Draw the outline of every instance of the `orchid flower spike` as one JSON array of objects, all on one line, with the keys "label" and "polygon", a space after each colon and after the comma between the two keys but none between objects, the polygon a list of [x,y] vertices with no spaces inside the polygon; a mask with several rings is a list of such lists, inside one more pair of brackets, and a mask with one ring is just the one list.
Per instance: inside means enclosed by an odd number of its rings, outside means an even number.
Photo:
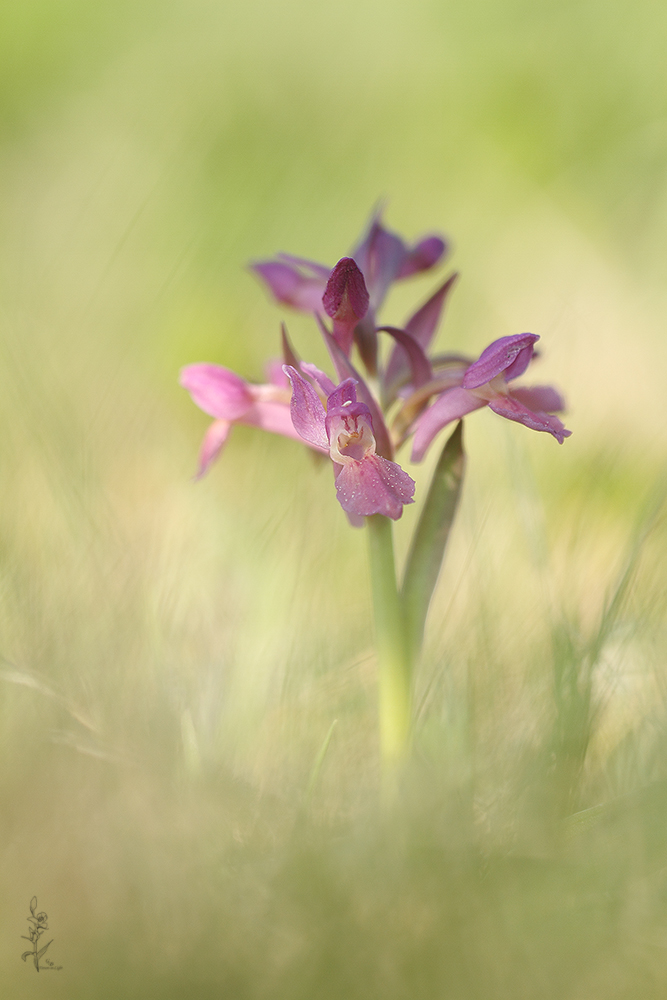
[{"label": "orchid flower spike", "polygon": [[359,524],[362,517],[381,514],[396,520],[401,516],[404,505],[413,503],[415,483],[399,465],[377,454],[371,412],[365,403],[357,401],[355,379],[347,378],[337,386],[311,366],[307,366],[326,397],[326,409],[316,391],[293,366],[286,365],[282,368],[292,383],[291,413],[294,426],[299,435],[312,446],[328,452],[333,463],[337,498],[353,524]]},{"label": "orchid flower spike", "polygon": [[531,429],[551,433],[561,445],[571,433],[554,414],[564,409],[564,402],[558,391],[549,386],[515,387],[508,384],[524,373],[533,357],[535,342],[540,338],[536,335],[528,333],[500,338],[490,344],[474,362],[463,372],[460,385],[448,388],[414,423],[413,461],[420,461],[437,433],[450,422],[460,419],[468,413],[487,405],[500,416],[523,424]]},{"label": "orchid flower spike", "polygon": [[220,454],[234,423],[244,423],[294,439],[302,440],[293,425],[290,413],[290,392],[289,385],[281,370],[272,373],[272,383],[256,385],[247,382],[230,370],[214,364],[200,363],[189,365],[182,369],[179,382],[189,392],[197,406],[215,419],[206,433],[200,452],[197,479],[205,473],[213,460]]}]

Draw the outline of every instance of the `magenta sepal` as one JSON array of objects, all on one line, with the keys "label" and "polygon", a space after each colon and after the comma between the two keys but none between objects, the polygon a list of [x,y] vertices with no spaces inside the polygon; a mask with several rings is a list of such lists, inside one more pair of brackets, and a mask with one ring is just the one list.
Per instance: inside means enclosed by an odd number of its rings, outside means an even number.
[{"label": "magenta sepal", "polygon": [[291,366],[285,364],[284,371],[292,384],[292,393],[290,405],[291,418],[294,427],[301,438],[323,450],[329,451],[329,442],[325,425],[326,414],[323,404],[315,391],[307,381]]},{"label": "magenta sepal", "polygon": [[[430,346],[438,326],[446,300],[458,277],[456,272],[445,281],[417,312],[412,315],[405,325],[404,330],[416,340],[425,352]],[[391,353],[383,377],[383,386],[388,401],[393,400],[396,388],[406,379],[409,373],[409,363],[404,350],[398,343]]]},{"label": "magenta sepal", "polygon": [[262,261],[251,264],[250,268],[261,278],[277,301],[301,311],[310,312],[321,310],[322,295],[324,291],[329,273],[328,269],[317,263],[294,257],[282,253],[277,260]]},{"label": "magenta sepal", "polygon": [[540,339],[538,335],[527,333],[503,337],[493,342],[483,351],[478,360],[474,362],[467,370],[463,379],[463,387],[467,389],[477,388],[489,382],[499,374],[504,373],[506,379],[515,378],[524,373],[532,357],[534,343]]},{"label": "magenta sepal", "polygon": [[517,400],[529,409],[536,412],[543,412],[553,414],[565,409],[564,399],[556,389],[550,386],[531,386],[529,387],[512,387],[511,392],[512,397]]},{"label": "magenta sepal", "polygon": [[366,235],[354,252],[353,256],[364,275],[371,298],[371,306],[374,312],[380,308],[390,286],[396,280],[406,258],[406,249],[402,239],[382,226],[378,216],[373,216]]},{"label": "magenta sepal", "polygon": [[494,412],[508,419],[521,423],[531,429],[550,433],[561,445],[565,438],[571,436],[571,431],[566,429],[558,417],[544,412],[534,412],[517,399],[511,396],[499,396],[492,399],[488,405]]},{"label": "magenta sepal", "polygon": [[404,351],[408,359],[408,365],[411,376],[411,385],[416,389],[428,382],[434,377],[431,364],[420,344],[405,330],[390,326],[377,327],[377,332],[387,332]]},{"label": "magenta sepal", "polygon": [[379,310],[391,285],[395,281],[429,269],[439,262],[446,250],[446,243],[439,237],[434,235],[423,238],[410,249],[400,237],[384,227],[381,221],[381,211],[376,211],[371,218],[366,233],[352,255],[363,272],[370,295],[371,308],[375,312]]},{"label": "magenta sepal", "polygon": [[409,251],[398,273],[397,278],[402,279],[432,268],[438,263],[448,249],[447,244],[440,236],[432,235],[421,240]]}]

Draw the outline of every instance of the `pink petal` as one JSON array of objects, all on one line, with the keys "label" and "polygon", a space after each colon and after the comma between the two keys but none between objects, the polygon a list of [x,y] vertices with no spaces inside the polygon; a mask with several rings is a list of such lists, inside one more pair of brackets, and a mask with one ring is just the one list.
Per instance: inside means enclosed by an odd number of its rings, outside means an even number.
[{"label": "pink petal", "polygon": [[513,397],[499,396],[490,401],[488,405],[496,413],[506,418],[523,424],[533,430],[551,433],[561,445],[565,438],[571,436],[571,431],[567,430],[557,417],[543,412],[534,412]]},{"label": "pink petal", "polygon": [[420,461],[434,438],[441,429],[452,421],[460,419],[468,413],[485,406],[486,402],[461,387],[455,387],[444,392],[416,421],[412,455],[412,461]]},{"label": "pink petal", "polygon": [[329,452],[329,444],[325,424],[326,414],[323,406],[315,391],[307,381],[291,366],[285,365],[284,370],[292,384],[292,396],[290,405],[291,421],[299,436],[321,450]]},{"label": "pink petal", "polygon": [[246,382],[230,370],[214,364],[202,363],[187,366],[181,370],[179,381],[181,385],[189,391],[196,405],[209,415],[224,420],[237,420],[243,415],[252,403],[253,399],[250,388]]},{"label": "pink petal", "polygon": [[524,374],[535,354],[533,345],[529,344],[522,348],[509,366],[505,370],[503,374],[506,382],[517,378]]},{"label": "pink petal", "polygon": [[205,473],[210,465],[219,455],[227,439],[232,426],[232,421],[226,420],[216,420],[209,427],[203,440],[199,455],[198,471],[195,477],[197,479],[201,478]]},{"label": "pink petal", "polygon": [[337,467],[336,487],[338,499],[344,509],[349,515],[366,516],[381,514],[395,520],[400,518],[404,505],[413,502],[415,483],[400,466],[377,455],[371,455],[358,462],[353,462]]},{"label": "pink petal", "polygon": [[251,267],[268,286],[272,294],[278,301],[301,311],[311,312],[321,310],[321,298],[326,285],[326,280],[316,275],[305,274],[292,264],[281,261],[267,261],[252,264]]},{"label": "pink petal", "polygon": [[283,362],[274,358],[266,364],[265,369],[269,384],[281,388],[288,388],[289,382],[283,371]]},{"label": "pink petal", "polygon": [[[294,425],[290,406],[284,403],[269,401],[258,401],[247,412],[240,422],[302,442],[303,438]],[[314,440],[309,440],[309,444],[328,455],[328,446],[323,446]]]},{"label": "pink petal", "polygon": [[439,323],[443,307],[449,294],[458,278],[458,274],[454,273],[445,281],[427,301],[407,322],[405,328],[420,344],[425,351],[429,347]]},{"label": "pink petal", "polygon": [[[526,349],[532,349],[532,345],[539,339],[537,335],[527,333],[500,338],[493,342],[484,350],[477,361],[473,362],[464,375],[463,384],[464,388],[473,389],[490,382],[492,378],[504,372],[511,371],[510,377],[516,377],[524,372],[530,359],[532,351],[526,355]],[[519,365],[523,365],[523,369],[518,368],[512,371],[513,364],[521,354]]]},{"label": "pink petal", "polygon": [[425,238],[418,242],[408,253],[398,273],[397,278],[402,279],[417,273],[430,269],[441,259],[447,248],[445,241],[438,236],[433,235]]},{"label": "pink petal", "polygon": [[306,362],[302,362],[299,366],[303,372],[311,377],[320,387],[326,396],[329,396],[336,388],[332,380],[314,364]]},{"label": "pink petal", "polygon": [[420,344],[408,332],[395,327],[385,326],[378,328],[377,332],[386,332],[391,335],[407,356],[411,373],[411,383],[416,388],[429,382],[433,376],[431,365]]},{"label": "pink petal", "polygon": [[334,388],[327,398],[327,413],[333,409],[341,407],[347,403],[357,404],[356,393],[356,380],[352,378],[347,378]]},{"label": "pink petal", "polygon": [[529,409],[537,412],[554,413],[559,412],[565,409],[565,403],[559,392],[551,386],[535,386],[531,387],[516,387],[511,389],[511,396]]}]

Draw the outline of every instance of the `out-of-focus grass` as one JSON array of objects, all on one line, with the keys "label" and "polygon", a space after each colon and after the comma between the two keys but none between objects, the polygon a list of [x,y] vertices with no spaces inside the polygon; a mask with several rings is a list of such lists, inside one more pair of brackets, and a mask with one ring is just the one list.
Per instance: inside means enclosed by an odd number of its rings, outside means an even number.
[{"label": "out-of-focus grass", "polygon": [[[612,998],[665,996],[667,846],[665,665],[664,378],[665,159],[664,12],[650,2],[412,4],[182,3],[101,6],[31,0],[3,13],[0,280],[2,291],[0,537],[1,708],[0,947],[4,993],[32,997],[35,971],[20,961],[30,898],[49,913],[52,959],[64,967],[40,987],[55,997],[132,996],[466,998]],[[438,227],[451,234],[462,273],[439,343],[474,353],[495,337],[529,328],[544,337],[534,381],[557,382],[569,397],[571,437],[562,448],[484,411],[466,421],[469,474],[418,677],[416,759],[395,815],[379,811],[372,643],[363,533],[350,531],[334,499],[330,476],[295,445],[238,428],[222,460],[203,483],[190,482],[205,420],[175,383],[180,364],[212,359],[257,379],[276,346],[279,315],[242,266],[281,248],[332,263],[351,247],[373,202],[390,194],[389,223],[410,237]],[[396,290],[385,315],[399,322],[432,285],[424,278]],[[289,316],[290,330],[303,356],[325,361],[309,320]],[[396,531],[403,555],[416,511],[408,508]],[[335,719],[329,746],[309,795],[313,768]]]}]

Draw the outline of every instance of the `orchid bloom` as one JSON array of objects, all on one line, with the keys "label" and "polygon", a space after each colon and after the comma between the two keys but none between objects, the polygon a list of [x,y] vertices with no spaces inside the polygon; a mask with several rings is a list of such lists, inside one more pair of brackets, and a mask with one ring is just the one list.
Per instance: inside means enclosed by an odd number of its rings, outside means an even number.
[{"label": "orchid bloom", "polygon": [[370,307],[374,314],[379,310],[393,282],[430,269],[440,261],[447,249],[447,245],[441,237],[434,235],[425,237],[410,247],[396,234],[385,228],[381,222],[381,212],[373,215],[364,237],[352,255],[363,274],[370,294]]},{"label": "orchid bloom", "polygon": [[214,364],[201,363],[189,365],[182,369],[179,383],[188,390],[197,406],[215,419],[206,433],[200,452],[197,479],[205,473],[213,460],[220,454],[234,423],[243,423],[298,440],[302,440],[294,427],[290,413],[290,394],[289,385],[280,369],[271,373],[272,383],[258,385],[247,382],[228,369]]},{"label": "orchid bloom", "polygon": [[[382,226],[379,212],[373,215],[365,235],[351,255],[362,273],[370,296],[370,307],[373,314],[378,311],[392,283],[430,269],[438,263],[446,252],[447,245],[441,237],[434,235],[424,237],[410,248],[399,236]],[[304,312],[322,312],[322,300],[332,270],[321,264],[286,254],[280,254],[273,260],[256,262],[250,266],[266,284],[277,301]]]},{"label": "orchid bloom", "polygon": [[326,409],[314,388],[289,364],[282,368],[292,383],[291,416],[296,431],[308,443],[322,451],[327,450],[334,464],[335,481],[338,500],[354,524],[358,524],[360,518],[380,513],[395,520],[401,517],[404,505],[412,503],[416,483],[397,464],[377,454],[371,411],[367,405],[356,398],[356,380],[348,377],[337,386],[314,366],[304,364],[303,369],[314,378],[326,398]]},{"label": "orchid bloom", "polygon": [[564,409],[563,399],[555,389],[549,386],[517,387],[509,385],[511,381],[523,374],[532,360],[537,335],[528,333],[500,338],[489,345],[476,360],[461,372],[459,384],[447,389],[413,424],[414,437],[412,461],[420,461],[437,433],[450,422],[460,419],[470,412],[488,405],[497,414],[536,430],[551,433],[561,445],[571,433],[554,414]]}]

